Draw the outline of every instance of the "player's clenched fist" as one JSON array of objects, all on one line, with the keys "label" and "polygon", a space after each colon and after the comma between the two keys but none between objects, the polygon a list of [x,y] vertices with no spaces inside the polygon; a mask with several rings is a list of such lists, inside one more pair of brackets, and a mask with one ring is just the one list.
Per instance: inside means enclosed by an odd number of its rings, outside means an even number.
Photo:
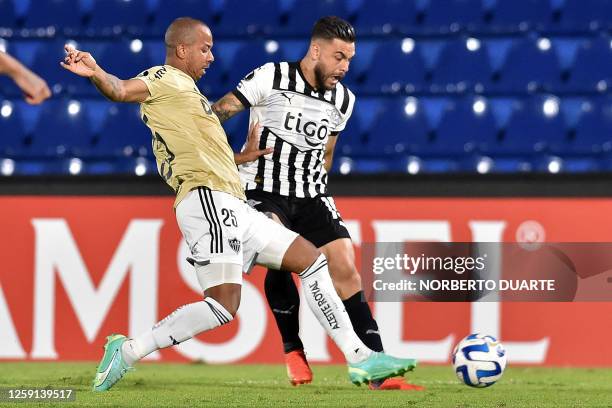
[{"label": "player's clenched fist", "polygon": [[45,80],[30,70],[16,59],[5,52],[0,51],[0,75],[5,74],[12,78],[18,87],[22,90],[26,102],[30,104],[39,104],[51,96],[51,92]]},{"label": "player's clenched fist", "polygon": [[23,92],[25,101],[30,104],[35,105],[39,104],[51,96],[51,92],[46,82],[40,77],[24,67],[23,71],[14,76],[14,80]]},{"label": "player's clenched fist", "polygon": [[66,56],[63,61],[59,64],[66,69],[78,75],[85,77],[93,77],[98,66],[95,60],[90,53],[78,50],[70,45],[65,45]]}]

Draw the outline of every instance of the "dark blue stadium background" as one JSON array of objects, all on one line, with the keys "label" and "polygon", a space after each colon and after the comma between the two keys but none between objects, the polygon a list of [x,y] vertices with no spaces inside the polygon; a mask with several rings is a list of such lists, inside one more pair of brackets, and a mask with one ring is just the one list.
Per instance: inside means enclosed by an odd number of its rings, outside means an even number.
[{"label": "dark blue stadium background", "polygon": [[[612,0],[249,0],[0,0],[0,48],[14,54],[47,80],[55,97],[38,108],[26,105],[8,78],[0,78],[0,173],[4,175],[85,174],[155,174],[149,132],[138,118],[138,106],[113,104],[101,98],[87,80],[70,75],[59,66],[65,42],[75,42],[77,47],[90,51],[105,69],[125,79],[164,61],[163,32],[173,18],[189,14],[210,24],[215,38],[215,63],[198,85],[212,101],[233,88],[244,74],[267,61],[298,60],[307,48],[310,29],[317,17],[334,14],[350,20],[358,30],[357,53],[345,81],[358,97],[354,113],[337,146],[333,171],[344,174],[417,173],[583,173],[612,171]],[[239,149],[245,137],[248,115],[243,113],[225,125],[234,149]]]}]

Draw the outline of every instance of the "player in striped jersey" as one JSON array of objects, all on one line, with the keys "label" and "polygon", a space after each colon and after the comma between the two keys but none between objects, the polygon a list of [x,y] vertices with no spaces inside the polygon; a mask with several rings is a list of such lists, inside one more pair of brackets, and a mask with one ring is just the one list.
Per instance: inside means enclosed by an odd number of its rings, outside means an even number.
[{"label": "player in striped jersey", "polygon": [[89,78],[101,94],[113,101],[140,103],[142,121],[151,129],[154,154],[157,160],[159,173],[176,194],[174,209],[179,227],[191,252],[190,259],[205,299],[181,306],[150,329],[130,339],[123,335],[109,335],[93,384],[93,391],[107,391],[132,368],[134,363],[157,350],[179,344],[202,332],[227,324],[235,317],[240,302],[243,271],[247,273],[255,262],[263,266],[290,271],[303,271],[298,275],[307,294],[308,304],[321,325],[342,351],[349,366],[349,378],[356,384],[384,379],[414,369],[416,360],[400,359],[370,350],[357,336],[334,288],[324,255],[305,239],[250,207],[247,203],[236,166],[237,158],[232,151],[224,131],[208,100],[195,85],[214,60],[212,51],[213,39],[211,31],[203,22],[190,18],[178,18],[168,28],[165,35],[166,59],[164,65],[151,67],[133,79],[122,80],[104,71],[91,54],[66,46],[67,55],[61,65],[74,74]]},{"label": "player in striped jersey", "polygon": [[[235,90],[212,105],[221,122],[246,108],[250,108],[250,121],[260,123],[261,129],[259,149],[274,148],[273,154],[260,157],[257,161],[240,165],[240,174],[250,204],[306,238],[326,254],[336,289],[361,340],[373,350],[382,351],[383,347],[377,325],[363,296],[360,276],[354,264],[354,253],[350,236],[332,198],[326,191],[327,179],[338,134],[343,130],[352,113],[356,96],[341,82],[355,53],[355,32],[351,25],[338,17],[328,16],[317,21],[313,29],[309,50],[300,62],[267,63],[244,77]],[[269,270],[265,282],[266,295],[282,336],[289,378],[293,385],[311,382],[312,376],[298,333],[299,294],[290,274]],[[371,384],[377,389],[421,389],[398,379],[389,379],[384,383]]]}]

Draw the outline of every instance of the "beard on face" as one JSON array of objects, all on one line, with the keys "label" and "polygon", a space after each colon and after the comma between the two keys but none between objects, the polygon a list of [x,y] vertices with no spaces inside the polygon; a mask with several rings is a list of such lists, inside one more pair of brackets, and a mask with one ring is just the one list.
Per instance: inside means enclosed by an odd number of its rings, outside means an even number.
[{"label": "beard on face", "polygon": [[318,90],[328,90],[325,85],[325,79],[326,79],[318,63],[314,68],[315,80],[315,84]]}]

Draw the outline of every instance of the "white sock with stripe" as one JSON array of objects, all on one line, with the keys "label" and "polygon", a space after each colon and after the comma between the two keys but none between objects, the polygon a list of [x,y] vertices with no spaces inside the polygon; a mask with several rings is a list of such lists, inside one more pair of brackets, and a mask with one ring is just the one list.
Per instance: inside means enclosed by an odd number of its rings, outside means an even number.
[{"label": "white sock with stripe", "polygon": [[321,254],[311,266],[299,274],[308,304],[320,323],[343,353],[348,363],[358,363],[368,358],[372,352],[359,338],[354,331],[349,317],[340,298],[337,294],[330,276],[325,256]]},{"label": "white sock with stripe", "polygon": [[156,350],[178,344],[202,332],[216,328],[233,320],[233,316],[218,302],[209,297],[202,301],[189,304],[180,307],[158,323],[150,330],[124,343],[122,353],[126,362],[130,365]]}]

